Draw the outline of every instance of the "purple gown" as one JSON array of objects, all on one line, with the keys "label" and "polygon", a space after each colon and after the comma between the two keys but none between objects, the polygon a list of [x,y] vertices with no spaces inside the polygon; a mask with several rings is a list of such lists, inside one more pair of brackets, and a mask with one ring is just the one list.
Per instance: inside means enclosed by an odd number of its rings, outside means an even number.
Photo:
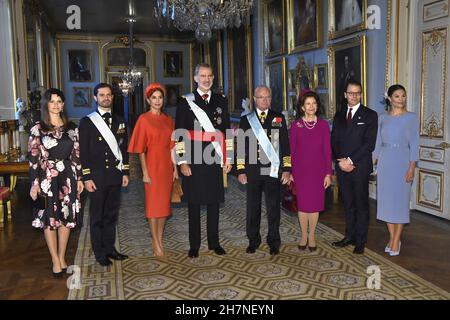
[{"label": "purple gown", "polygon": [[292,164],[292,172],[296,189],[298,211],[306,213],[313,213],[323,211],[325,206],[325,189],[323,185],[325,176],[332,173],[332,167],[330,137],[330,130],[327,121],[320,118],[314,128],[310,129],[305,126],[303,120],[301,119],[294,122],[291,127],[290,136],[290,140]]}]

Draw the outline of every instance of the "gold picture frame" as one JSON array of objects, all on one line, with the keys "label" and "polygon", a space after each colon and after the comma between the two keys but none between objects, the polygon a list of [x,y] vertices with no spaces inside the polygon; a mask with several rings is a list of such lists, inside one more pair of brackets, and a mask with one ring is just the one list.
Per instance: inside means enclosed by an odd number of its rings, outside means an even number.
[{"label": "gold picture frame", "polygon": [[288,4],[287,22],[288,24],[288,50],[289,54],[311,50],[322,47],[323,43],[322,16],[322,0],[313,0],[309,1],[305,0],[287,0]]},{"label": "gold picture frame", "polygon": [[317,90],[323,90],[328,89],[329,85],[328,74],[328,65],[326,64],[318,64],[314,66],[314,89]]},{"label": "gold picture frame", "polygon": [[227,32],[228,50],[228,81],[229,87],[228,94],[229,112],[239,114],[243,111],[242,107],[242,99],[251,98],[253,94],[253,75],[251,66],[253,65],[252,60],[252,34],[250,26],[240,26],[242,27],[232,29]]},{"label": "gold picture frame", "polygon": [[183,51],[163,51],[163,63],[164,77],[177,78],[183,77]]},{"label": "gold picture frame", "polygon": [[91,108],[92,100],[92,88],[90,87],[74,87],[72,88],[73,94],[73,104],[72,102],[73,107],[82,107]]},{"label": "gold picture frame", "polygon": [[289,92],[293,92],[296,93],[296,87],[297,71],[296,69],[292,69],[288,71],[288,82],[287,87]]},{"label": "gold picture frame", "polygon": [[330,114],[334,115],[335,112],[340,110],[339,107],[343,103],[345,87],[345,82],[350,79],[360,81],[363,86],[362,99],[363,104],[367,103],[366,58],[366,36],[358,36],[356,38],[329,46],[328,51],[328,61],[329,89],[329,106]]},{"label": "gold picture frame", "polygon": [[283,58],[273,61],[267,63],[265,69],[265,73],[266,85],[271,88],[272,92],[272,100],[271,109],[277,111],[281,112],[287,110],[287,104],[286,71],[286,59],[284,56]]},{"label": "gold picture frame", "polygon": [[263,7],[263,14],[264,36],[264,53],[266,57],[271,57],[283,54],[285,47],[284,43],[285,41],[285,27],[284,23],[285,9],[285,0],[265,0]]},{"label": "gold picture frame", "polygon": [[213,35],[212,39],[209,41],[205,47],[206,55],[206,61],[212,68],[215,76],[214,79],[214,83],[212,89],[215,93],[223,94],[224,89],[223,72],[223,57],[222,50],[223,46],[222,33],[221,31],[216,31]]},{"label": "gold picture frame", "polygon": [[329,23],[328,36],[329,40],[334,39],[350,34],[362,31],[367,28],[367,14],[368,0],[328,0],[328,12],[329,16],[328,19]]}]

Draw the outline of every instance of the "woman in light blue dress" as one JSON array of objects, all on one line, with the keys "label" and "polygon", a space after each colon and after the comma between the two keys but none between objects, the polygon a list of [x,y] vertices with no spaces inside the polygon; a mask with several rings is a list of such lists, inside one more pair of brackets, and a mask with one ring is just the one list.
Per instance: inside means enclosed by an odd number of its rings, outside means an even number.
[{"label": "woman in light blue dress", "polygon": [[389,107],[389,111],[379,116],[379,123],[376,147],[374,153],[374,159],[378,163],[377,170],[377,219],[386,222],[389,231],[390,239],[384,251],[392,256],[400,255],[401,237],[404,225],[410,223],[410,193],[419,154],[419,123],[418,116],[414,113],[407,111],[406,89],[400,85],[394,85],[389,88],[387,102]]}]

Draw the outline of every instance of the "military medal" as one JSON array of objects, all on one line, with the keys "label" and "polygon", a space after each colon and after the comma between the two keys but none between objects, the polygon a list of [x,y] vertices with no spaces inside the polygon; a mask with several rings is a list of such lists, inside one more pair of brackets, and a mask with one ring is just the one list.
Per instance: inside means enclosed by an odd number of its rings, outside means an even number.
[{"label": "military medal", "polygon": [[222,122],[222,121],[221,117],[218,117],[216,121],[216,122],[219,126]]}]

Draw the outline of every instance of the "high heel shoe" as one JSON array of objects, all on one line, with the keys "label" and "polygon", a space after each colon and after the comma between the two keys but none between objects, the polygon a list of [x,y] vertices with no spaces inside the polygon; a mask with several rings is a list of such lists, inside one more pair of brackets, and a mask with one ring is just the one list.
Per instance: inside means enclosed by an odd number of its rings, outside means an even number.
[{"label": "high heel shoe", "polygon": [[308,240],[304,246],[299,244],[298,247],[299,250],[302,251],[306,250],[308,244]]},{"label": "high heel shoe", "polygon": [[311,247],[312,246],[308,246],[309,251],[312,252],[316,251],[317,250],[317,246]]},{"label": "high heel shoe", "polygon": [[389,244],[387,245],[386,246],[384,250],[385,253],[390,253],[391,251],[390,246],[389,248]]},{"label": "high heel shoe", "polygon": [[53,265],[51,268],[52,273],[55,278],[59,278],[63,277],[64,271],[63,271],[65,269],[62,269],[62,271],[59,272],[54,272],[53,269]]},{"label": "high heel shoe", "polygon": [[389,255],[392,256],[398,256],[400,253],[401,246],[401,242],[399,242],[399,247],[398,251],[394,251],[390,250]]}]

